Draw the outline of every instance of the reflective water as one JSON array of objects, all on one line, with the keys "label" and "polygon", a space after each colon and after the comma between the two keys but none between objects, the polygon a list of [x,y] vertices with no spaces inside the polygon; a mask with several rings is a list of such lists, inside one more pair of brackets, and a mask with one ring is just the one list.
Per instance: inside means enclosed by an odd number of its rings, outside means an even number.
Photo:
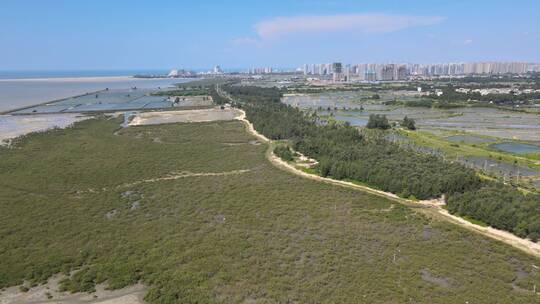
[{"label": "reflective water", "polygon": [[105,89],[124,89],[133,87],[142,88],[147,88],[168,87],[176,83],[189,81],[184,79],[139,79],[127,77],[94,77],[92,78],[60,78],[38,79],[0,79],[0,112],[60,99]]},{"label": "reflective water", "polygon": [[533,145],[513,142],[505,142],[501,143],[490,145],[490,147],[501,151],[519,154],[535,153],[539,153],[540,151],[540,146]]},{"label": "reflective water", "polygon": [[365,119],[371,114],[384,114],[392,121],[400,121],[406,116],[413,118],[420,129],[433,132],[440,130],[450,130],[503,138],[531,141],[540,141],[540,116],[536,114],[508,111],[491,108],[473,108],[439,109],[412,107],[386,106],[379,101],[362,99],[362,93],[354,92],[339,92],[335,93],[313,94],[302,94],[283,97],[282,102],[303,109],[311,109],[320,112],[327,112],[329,108],[336,113],[336,117],[341,118],[346,114],[346,120],[357,126],[365,126]]},{"label": "reflective water", "polygon": [[108,111],[163,108],[171,107],[172,103],[168,100],[166,96],[151,96],[150,94],[157,89],[132,89],[110,90],[109,90],[67,98],[62,100],[20,110],[12,112],[10,114],[32,114],[55,113],[77,113],[99,111]]}]

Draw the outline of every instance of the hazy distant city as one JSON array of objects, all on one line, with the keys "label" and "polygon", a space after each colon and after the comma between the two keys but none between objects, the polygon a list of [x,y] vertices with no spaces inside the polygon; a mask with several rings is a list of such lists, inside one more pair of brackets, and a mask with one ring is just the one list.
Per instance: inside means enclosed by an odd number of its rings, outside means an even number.
[{"label": "hazy distant city", "polygon": [[373,63],[351,64],[342,65],[341,63],[315,64],[305,64],[302,68],[303,75],[328,75],[336,73],[340,74],[341,78],[346,81],[365,80],[365,81],[392,80],[404,80],[411,76],[415,77],[448,76],[459,76],[477,74],[477,75],[498,74],[523,74],[529,72],[533,72],[540,71],[540,64],[535,63],[515,62],[471,62],[469,63],[452,63],[430,64],[377,64]]},{"label": "hazy distant city", "polygon": [[540,72],[540,63],[516,62],[483,62],[449,63],[424,64],[408,63],[376,63],[344,64],[340,62],[327,63],[305,64],[297,68],[256,67],[245,69],[236,69],[232,71],[225,69],[218,65],[211,70],[205,71],[194,71],[182,69],[174,69],[166,76],[171,77],[194,77],[202,75],[243,74],[258,75],[292,73],[290,74],[302,74],[316,77],[323,76],[330,76],[337,81],[391,81],[402,80],[426,77],[433,77],[479,75],[524,74],[531,72]]}]

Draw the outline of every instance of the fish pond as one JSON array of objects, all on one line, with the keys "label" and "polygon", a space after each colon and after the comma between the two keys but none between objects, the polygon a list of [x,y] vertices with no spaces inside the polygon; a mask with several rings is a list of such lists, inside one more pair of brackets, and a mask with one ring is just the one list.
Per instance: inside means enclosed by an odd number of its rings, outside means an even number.
[{"label": "fish pond", "polygon": [[[462,141],[484,141],[483,136],[503,138],[509,140],[540,141],[540,116],[536,114],[502,110],[493,108],[481,108],[473,107],[449,109],[443,109],[419,107],[407,107],[392,105],[385,105],[386,96],[382,94],[380,100],[366,99],[367,92],[326,92],[318,94],[303,94],[285,95],[282,99],[283,103],[306,110],[316,111],[321,115],[328,115],[331,111],[335,119],[346,121],[356,126],[364,126],[370,114],[377,114],[386,115],[390,121],[400,121],[406,116],[415,120],[417,128],[437,134],[441,131],[463,132],[477,134],[479,138],[462,138],[458,137],[450,140]],[[396,96],[400,100],[411,99],[411,96]]]},{"label": "fish pond", "polygon": [[501,142],[503,143],[499,143],[490,145],[491,148],[501,151],[506,152],[518,154],[539,153],[540,153],[540,146],[515,142]]}]

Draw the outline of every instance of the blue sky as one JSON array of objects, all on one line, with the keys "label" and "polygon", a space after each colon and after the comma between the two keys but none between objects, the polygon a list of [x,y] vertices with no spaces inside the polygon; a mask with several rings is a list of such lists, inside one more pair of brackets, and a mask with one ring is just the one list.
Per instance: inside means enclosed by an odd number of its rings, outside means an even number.
[{"label": "blue sky", "polygon": [[297,0],[279,1],[205,1],[151,1],[97,0],[89,1],[63,0],[0,0],[0,70],[130,69],[207,68],[219,63],[223,68],[242,68],[256,66],[295,67],[307,63],[339,61],[350,63],[373,62],[417,62],[421,63],[455,61],[508,60],[540,62],[540,1],[534,0],[482,0],[340,1]]}]

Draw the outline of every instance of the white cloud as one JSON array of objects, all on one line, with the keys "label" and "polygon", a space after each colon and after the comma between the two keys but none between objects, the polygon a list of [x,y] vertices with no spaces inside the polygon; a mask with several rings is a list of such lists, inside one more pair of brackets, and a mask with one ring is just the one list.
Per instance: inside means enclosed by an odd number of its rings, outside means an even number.
[{"label": "white cloud", "polygon": [[302,16],[288,17],[279,17],[257,23],[254,27],[259,39],[265,40],[293,34],[326,33],[345,31],[353,31],[365,34],[369,34],[393,32],[412,27],[433,25],[444,21],[445,17],[435,16],[420,16],[400,15],[378,14],[339,14],[337,15]]},{"label": "white cloud", "polygon": [[474,42],[473,41],[472,39],[466,39],[463,43],[466,45],[468,45]]}]

